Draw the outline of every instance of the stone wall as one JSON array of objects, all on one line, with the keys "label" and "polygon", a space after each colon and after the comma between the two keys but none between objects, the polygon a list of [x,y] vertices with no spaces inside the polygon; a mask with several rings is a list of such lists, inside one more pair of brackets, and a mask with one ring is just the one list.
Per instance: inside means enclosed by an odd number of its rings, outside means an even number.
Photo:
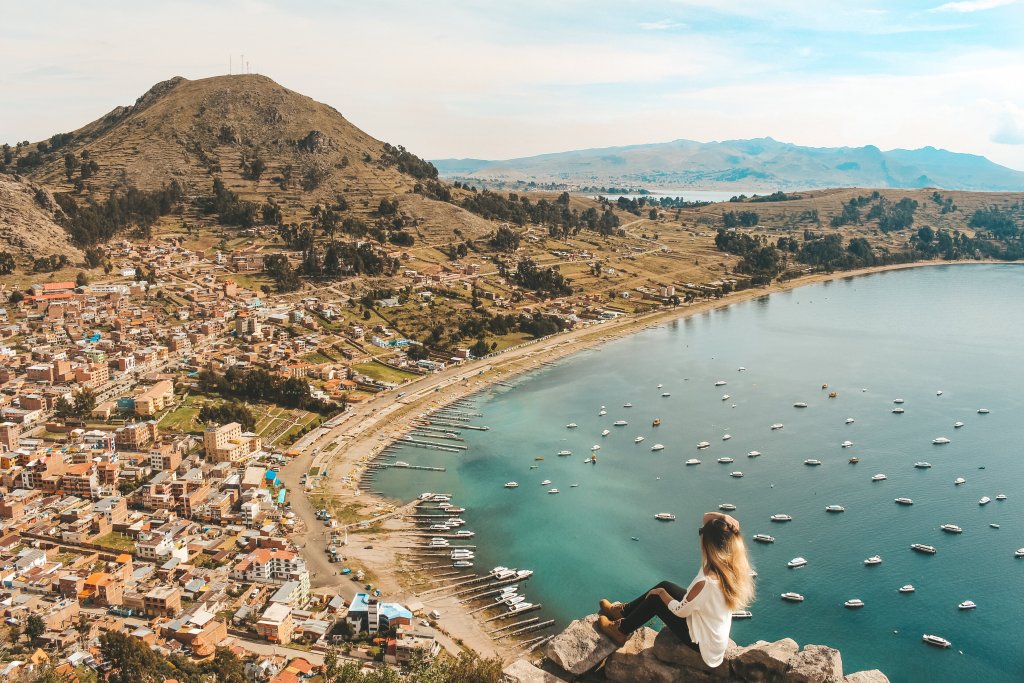
[{"label": "stone wall", "polygon": [[667,628],[659,632],[646,627],[638,630],[621,649],[596,629],[597,615],[592,615],[573,622],[547,644],[544,660],[536,665],[524,659],[517,660],[505,669],[502,683],[557,683],[561,681],[604,680],[614,683],[888,683],[888,678],[879,670],[855,672],[844,676],[841,655],[838,650],[820,645],[806,645],[803,649],[791,638],[770,643],[762,640],[742,648],[731,642],[722,665],[710,669],[696,651],[682,644]]}]

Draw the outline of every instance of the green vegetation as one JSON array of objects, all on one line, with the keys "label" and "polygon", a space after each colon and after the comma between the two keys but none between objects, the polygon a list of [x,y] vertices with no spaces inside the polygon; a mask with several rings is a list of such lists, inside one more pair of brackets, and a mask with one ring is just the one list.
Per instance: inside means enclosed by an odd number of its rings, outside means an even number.
[{"label": "green vegetation", "polygon": [[722,217],[725,228],[750,227],[756,226],[759,221],[759,214],[753,211],[747,211],[734,212],[734,211],[725,212]]},{"label": "green vegetation", "polygon": [[213,182],[213,196],[200,198],[197,202],[199,208],[208,214],[217,214],[219,221],[226,225],[235,225],[245,228],[251,228],[255,223],[259,207],[256,203],[241,200],[237,194],[226,188],[220,178],[215,178]]},{"label": "green vegetation", "polygon": [[62,193],[55,195],[56,200],[70,218],[70,224],[67,229],[74,243],[80,246],[88,246],[107,241],[131,225],[137,226],[140,236],[148,236],[151,228],[158,218],[168,214],[179,205],[184,195],[179,184],[174,181],[158,190],[146,191],[131,187],[121,193],[114,192],[102,203],[91,201],[81,207],[70,194]]},{"label": "green vegetation", "polygon": [[433,164],[407,151],[402,145],[394,146],[388,143],[384,143],[383,153],[380,161],[386,165],[394,165],[400,171],[419,179],[436,179],[439,173]]},{"label": "green vegetation", "polygon": [[399,384],[420,377],[417,374],[408,372],[379,363],[373,362],[354,365],[352,367],[353,371],[380,382]]},{"label": "green vegetation", "polygon": [[311,396],[309,384],[305,379],[297,377],[282,378],[260,368],[245,370],[232,367],[222,374],[210,369],[201,371],[198,376],[200,389],[206,392],[212,392],[225,396],[230,396],[252,402],[259,401],[266,401],[286,407],[325,413],[331,410],[332,406],[316,399]]},{"label": "green vegetation", "polygon": [[89,415],[96,406],[96,399],[94,393],[88,388],[84,387],[75,394],[69,394],[63,397],[57,402],[56,413],[59,417],[68,418],[81,418]]},{"label": "green vegetation", "polygon": [[135,546],[134,540],[124,534],[117,532],[112,532],[100,537],[95,540],[95,544],[108,547],[120,552],[131,552]]},{"label": "green vegetation", "polygon": [[485,218],[513,223],[520,226],[532,223],[548,226],[550,236],[566,236],[577,233],[584,228],[606,235],[612,234],[619,225],[619,218],[607,207],[600,216],[593,206],[582,212],[569,209],[568,202],[568,194],[563,201],[550,202],[543,198],[533,204],[528,197],[510,193],[506,197],[487,190],[473,194],[462,201],[462,207]]},{"label": "green vegetation", "polygon": [[502,273],[516,284],[527,289],[535,291],[543,298],[553,298],[572,294],[572,289],[567,280],[558,271],[551,267],[545,268],[539,267],[532,259],[526,258],[519,262],[514,273]]},{"label": "green vegetation", "polygon": [[256,420],[250,408],[237,399],[216,404],[208,403],[203,405],[198,414],[199,419],[203,422],[214,422],[221,424],[236,422],[242,426],[243,431],[251,431],[255,428]]}]

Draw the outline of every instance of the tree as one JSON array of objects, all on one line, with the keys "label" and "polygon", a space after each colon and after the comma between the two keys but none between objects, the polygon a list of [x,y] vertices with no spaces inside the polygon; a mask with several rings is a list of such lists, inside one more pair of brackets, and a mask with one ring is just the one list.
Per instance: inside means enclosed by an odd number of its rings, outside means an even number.
[{"label": "tree", "polygon": [[476,342],[470,349],[471,354],[476,357],[482,357],[490,351],[490,346],[486,343],[485,339],[481,337]]},{"label": "tree", "polygon": [[45,632],[46,628],[44,620],[37,614],[33,614],[28,617],[25,629],[25,633],[30,641],[34,641]]},{"label": "tree", "polygon": [[6,251],[0,251],[0,275],[4,275],[12,273],[15,269],[15,260],[13,255]]},{"label": "tree", "polygon": [[76,276],[76,286],[83,287],[89,284],[89,279],[87,274],[83,271],[79,271]]},{"label": "tree", "polygon": [[96,268],[103,264],[104,260],[104,253],[101,247],[90,247],[85,250],[85,259],[86,263],[89,268]]},{"label": "tree", "polygon": [[489,242],[491,247],[499,251],[508,252],[514,252],[520,246],[520,236],[506,226],[501,226]]}]

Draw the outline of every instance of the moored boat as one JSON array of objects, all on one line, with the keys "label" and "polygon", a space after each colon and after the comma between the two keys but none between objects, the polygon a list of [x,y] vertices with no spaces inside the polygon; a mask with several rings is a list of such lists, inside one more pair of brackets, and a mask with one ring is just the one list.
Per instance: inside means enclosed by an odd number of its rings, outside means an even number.
[{"label": "moored boat", "polygon": [[955,479],[953,483],[958,486],[964,484],[966,481],[966,479],[962,477],[959,477]]},{"label": "moored boat", "polygon": [[754,534],[752,538],[755,541],[763,543],[775,543],[775,537],[767,534]]},{"label": "moored boat", "polygon": [[513,489],[511,488],[516,488],[520,485],[518,483],[514,481],[509,481],[511,482],[507,482],[504,486],[506,488]]},{"label": "moored boat", "polygon": [[729,464],[734,462],[734,459],[730,457],[722,457],[717,460],[718,463],[723,464]]},{"label": "moored boat", "polygon": [[815,459],[806,459],[804,462],[805,465],[812,466],[818,466],[822,464],[822,461]]},{"label": "moored boat", "polygon": [[655,513],[654,518],[660,521],[676,521],[676,515],[672,513],[664,512],[660,512],[656,514]]},{"label": "moored boat", "polygon": [[898,589],[898,592],[903,593],[912,593],[916,591],[915,587],[911,584],[906,584]]},{"label": "moored boat", "polygon": [[796,408],[807,408],[808,404],[805,402],[797,402],[792,405]]},{"label": "moored boat", "polygon": [[880,473],[872,476],[871,479],[873,482],[882,481],[887,479],[887,475]]},{"label": "moored boat", "polygon": [[979,414],[986,414],[990,413],[990,410],[986,408],[981,408],[976,412]]},{"label": "moored boat", "polygon": [[697,448],[700,450],[704,449],[709,448],[711,444],[706,441],[702,441],[697,444]]},{"label": "moored boat", "polygon": [[777,523],[786,522],[792,521],[793,518],[787,514],[775,514],[771,516],[770,520]]},{"label": "moored boat", "polygon": [[937,647],[944,648],[951,648],[951,642],[939,636],[930,634],[922,634],[922,641],[927,644]]},{"label": "moored boat", "polygon": [[857,608],[861,608],[865,606],[865,603],[861,599],[856,598],[844,601],[844,607],[853,609]]},{"label": "moored boat", "polygon": [[912,550],[922,553],[927,554],[935,554],[936,550],[933,546],[917,543],[915,543],[910,546]]},{"label": "moored boat", "polygon": [[894,502],[901,505],[913,505],[913,499],[906,497],[897,497]]},{"label": "moored boat", "polygon": [[957,525],[953,524],[940,524],[940,529],[944,531],[949,533],[958,534],[962,533],[962,528]]},{"label": "moored boat", "polygon": [[828,505],[825,509],[826,512],[835,513],[840,513],[845,511],[844,507],[840,505]]},{"label": "moored boat", "polygon": [[740,610],[731,612],[731,619],[749,619],[753,616],[751,611],[747,610]]},{"label": "moored boat", "polygon": [[775,423],[770,426],[771,431],[772,430],[778,430],[783,428],[785,426],[781,423]]},{"label": "moored boat", "polygon": [[664,449],[666,447],[662,444],[655,444],[651,447],[650,451],[659,451]]},{"label": "moored boat", "polygon": [[619,427],[628,425],[628,422],[624,420],[616,420],[613,424],[613,426]]},{"label": "moored boat", "polygon": [[965,600],[958,605],[959,610],[967,610],[974,609],[978,606],[973,601],[969,600]]},{"label": "moored boat", "polygon": [[801,602],[805,600],[804,596],[798,593],[792,592],[781,593],[781,598],[784,600],[794,602]]},{"label": "moored boat", "polygon": [[933,467],[929,462],[924,461],[914,462],[914,468],[925,469]]},{"label": "moored boat", "polygon": [[797,568],[805,566],[807,564],[807,560],[802,557],[795,557],[787,563],[787,567],[792,568]]},{"label": "moored boat", "polygon": [[933,439],[932,443],[936,445],[943,445],[947,444],[951,442],[949,438],[945,437],[937,437]]},{"label": "moored boat", "polygon": [[754,450],[747,453],[748,457],[753,458],[758,457],[762,454],[758,451]]},{"label": "moored boat", "polygon": [[877,565],[882,563],[882,558],[878,555],[874,555],[864,560],[864,564],[867,566],[872,566]]},{"label": "moored boat", "polygon": [[720,510],[727,511],[732,511],[736,510],[736,505],[731,503],[722,503],[718,506]]},{"label": "moored boat", "polygon": [[685,461],[685,465],[689,466],[702,464],[700,460],[695,458],[692,458]]},{"label": "moored boat", "polygon": [[735,478],[741,478],[744,476],[743,472],[739,471],[734,471],[730,473],[730,477]]},{"label": "moored boat", "polygon": [[988,496],[983,496],[979,501],[979,505],[984,505],[988,504],[991,500]]}]

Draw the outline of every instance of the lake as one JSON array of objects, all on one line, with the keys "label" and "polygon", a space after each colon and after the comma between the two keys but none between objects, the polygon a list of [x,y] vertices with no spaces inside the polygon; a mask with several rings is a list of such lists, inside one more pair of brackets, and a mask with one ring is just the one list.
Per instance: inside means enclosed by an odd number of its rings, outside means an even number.
[{"label": "lake", "polygon": [[[462,433],[470,449],[461,455],[403,447],[398,457],[413,464],[448,466],[445,474],[392,469],[377,475],[376,488],[405,501],[426,490],[453,492],[477,538],[477,568],[505,565],[536,570],[524,593],[560,623],[595,611],[598,598],[628,599],[664,578],[687,584],[700,564],[697,531],[702,512],[733,502],[759,576],[753,619],[734,622],[732,637],[741,644],[784,637],[841,648],[846,671],[880,667],[893,681],[1018,681],[1024,679],[1024,560],[1013,556],[1024,543],[1024,267],[974,264],[927,267],[840,279],[745,301],[607,343],[478,394],[469,401],[490,431]],[[948,651],[922,644],[923,633],[938,634],[954,643]],[[926,556],[909,550],[912,542],[933,545],[938,553]],[[769,546],[748,541],[754,533],[769,533],[778,540]],[[778,597],[789,590],[805,595],[804,603],[785,603]],[[944,523],[958,524],[964,532],[953,536],[938,529]],[[597,465],[583,464],[593,445],[600,445]],[[842,604],[859,597],[867,606],[852,612]],[[793,515],[786,525],[768,521],[777,512]],[[655,512],[677,514],[676,522],[656,522]],[[798,555],[809,560],[800,570],[785,566]],[[978,609],[961,612],[957,604],[969,598]],[[865,567],[863,560],[878,553],[883,564]],[[893,414],[894,399],[903,399],[904,414]],[[825,513],[826,505],[844,505],[842,514]],[[908,582],[917,588],[911,595],[896,592]],[[980,497],[1008,496],[981,507]],[[895,505],[895,497],[910,497],[914,505]],[[933,446],[940,435],[952,442]]]}]

